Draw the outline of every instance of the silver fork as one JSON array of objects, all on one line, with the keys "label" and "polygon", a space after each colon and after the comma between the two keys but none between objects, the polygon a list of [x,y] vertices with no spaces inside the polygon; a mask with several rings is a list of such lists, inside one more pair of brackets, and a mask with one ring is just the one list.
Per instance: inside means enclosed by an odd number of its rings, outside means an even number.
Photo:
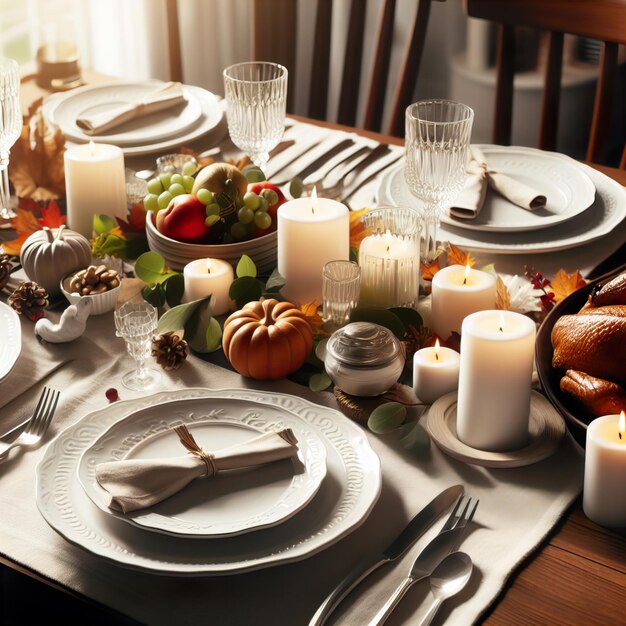
[{"label": "silver fork", "polygon": [[422,551],[416,559],[408,575],[396,588],[385,604],[367,626],[379,626],[384,623],[406,593],[415,583],[429,577],[442,560],[458,549],[466,534],[467,526],[473,518],[479,503],[479,499],[475,499],[472,507],[472,498],[468,497],[463,510],[459,513],[464,496],[461,496],[440,532]]},{"label": "silver fork", "polygon": [[55,412],[60,394],[61,392],[44,387],[33,415],[23,431],[13,442],[9,443],[0,442],[0,460],[5,459],[10,450],[19,446],[27,448],[33,448],[39,446],[47,431]]}]

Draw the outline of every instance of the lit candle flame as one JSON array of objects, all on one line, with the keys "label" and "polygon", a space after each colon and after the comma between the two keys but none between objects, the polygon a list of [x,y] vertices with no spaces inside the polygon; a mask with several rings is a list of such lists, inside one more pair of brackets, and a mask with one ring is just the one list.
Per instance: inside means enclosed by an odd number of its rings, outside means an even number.
[{"label": "lit candle flame", "polygon": [[499,324],[499,328],[500,332],[503,332],[505,324],[505,318],[503,312],[500,313]]},{"label": "lit candle flame", "polygon": [[96,145],[93,140],[90,140],[89,145],[90,156],[95,157],[96,155]]},{"label": "lit candle flame", "polygon": [[620,414],[619,420],[618,423],[618,431],[619,439],[622,440],[624,439],[624,435],[626,431],[626,416],[624,410],[622,410]]},{"label": "lit candle flame", "polygon": [[212,271],[212,261],[209,257],[206,264],[207,272],[208,273],[210,274]]},{"label": "lit candle flame", "polygon": [[317,194],[316,187],[314,186],[310,196],[312,204],[311,209],[311,210],[314,215],[317,202]]},{"label": "lit candle flame", "polygon": [[467,284],[468,277],[469,279],[471,269],[469,263],[469,261],[465,267],[465,274],[463,282],[463,286]]},{"label": "lit candle flame", "polygon": [[437,339],[435,345],[435,356],[436,360],[439,360],[440,344],[439,339]]}]

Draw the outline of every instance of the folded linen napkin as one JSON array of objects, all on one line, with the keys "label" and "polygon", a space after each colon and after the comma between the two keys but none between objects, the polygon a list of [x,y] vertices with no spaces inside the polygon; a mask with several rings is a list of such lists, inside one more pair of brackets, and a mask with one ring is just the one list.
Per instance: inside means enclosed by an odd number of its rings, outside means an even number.
[{"label": "folded linen napkin", "polygon": [[167,82],[150,93],[142,99],[119,106],[103,112],[79,117],[76,121],[77,126],[89,135],[96,135],[101,134],[134,118],[167,109],[185,101],[181,83],[173,82]]},{"label": "folded linen napkin", "polygon": [[174,428],[183,446],[191,453],[187,456],[161,459],[134,459],[101,463],[96,468],[96,478],[101,487],[107,492],[106,503],[112,509],[126,513],[151,506],[178,492],[196,478],[214,476],[220,471],[250,467],[292,457],[298,453],[297,440],[290,428],[278,432],[266,433],[246,442],[228,447],[215,452],[205,452],[197,443],[185,425],[181,424]]},{"label": "folded linen napkin", "polygon": [[547,201],[546,197],[524,183],[509,176],[490,169],[481,150],[475,146],[470,146],[472,160],[468,168],[469,176],[462,193],[455,201],[449,212],[452,217],[464,219],[472,219],[478,216],[483,206],[488,186],[499,193],[513,203],[525,209],[532,211],[545,208]]}]

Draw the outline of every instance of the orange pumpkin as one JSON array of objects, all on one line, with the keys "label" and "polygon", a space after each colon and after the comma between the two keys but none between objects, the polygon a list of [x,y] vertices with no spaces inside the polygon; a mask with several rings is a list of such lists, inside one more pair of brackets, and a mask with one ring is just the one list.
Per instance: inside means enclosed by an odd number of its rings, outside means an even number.
[{"label": "orange pumpkin", "polygon": [[223,347],[225,355],[237,372],[244,376],[262,380],[280,379],[298,370],[303,364],[313,347],[313,333],[305,315],[291,303],[270,299],[262,301],[250,302],[241,309],[228,317],[224,325],[223,336]]}]

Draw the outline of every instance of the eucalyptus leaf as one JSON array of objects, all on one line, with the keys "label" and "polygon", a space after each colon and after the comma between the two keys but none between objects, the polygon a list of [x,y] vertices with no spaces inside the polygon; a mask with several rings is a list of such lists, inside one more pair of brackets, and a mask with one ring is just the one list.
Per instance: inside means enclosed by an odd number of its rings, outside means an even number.
[{"label": "eucalyptus leaf", "polygon": [[367,424],[369,429],[376,434],[385,434],[401,426],[406,418],[407,412],[405,405],[395,402],[387,402],[375,408],[370,415]]},{"label": "eucalyptus leaf", "polygon": [[430,450],[431,444],[430,438],[426,430],[418,423],[413,423],[409,424],[405,424],[402,428],[400,441],[404,448],[418,456],[422,456]]},{"label": "eucalyptus leaf", "polygon": [[423,326],[423,320],[420,314],[415,309],[407,307],[395,307],[388,310],[395,314],[401,321],[404,325],[406,331],[410,331],[410,326],[414,326],[416,330],[420,330]]},{"label": "eucalyptus leaf", "polygon": [[152,286],[148,285],[142,289],[142,295],[144,299],[153,306],[157,308],[164,307],[166,300],[166,295],[162,285],[156,284]]},{"label": "eucalyptus leaf", "polygon": [[266,292],[279,291],[286,283],[284,277],[279,273],[276,267],[272,272],[266,283],[265,288]]},{"label": "eucalyptus leaf", "polygon": [[403,338],[405,330],[404,324],[396,314],[387,309],[380,307],[357,307],[350,312],[350,322],[362,321],[376,323],[390,330],[399,339]]},{"label": "eucalyptus leaf", "polygon": [[173,307],[180,304],[184,293],[184,278],[182,274],[174,274],[168,278],[166,282],[162,284],[165,288],[165,295],[168,306]]},{"label": "eucalyptus leaf", "polygon": [[198,310],[193,316],[198,315],[199,322],[196,329],[191,335],[188,340],[190,347],[195,351],[201,353],[206,353],[218,350],[221,346],[222,330],[218,321],[214,317],[209,317],[204,322],[202,313]]},{"label": "eucalyptus leaf", "polygon": [[317,392],[323,391],[329,387],[333,382],[325,372],[321,372],[312,375],[309,380],[309,387],[312,391]]},{"label": "eucalyptus leaf", "polygon": [[230,299],[235,300],[238,308],[242,308],[246,303],[258,300],[262,296],[264,286],[262,282],[257,279],[250,276],[243,276],[243,277],[235,279],[232,283],[229,290],[229,295]]},{"label": "eucalyptus leaf", "polygon": [[328,342],[328,338],[324,338],[319,341],[315,346],[314,352],[317,358],[323,363],[325,359],[326,353],[326,346]]},{"label": "eucalyptus leaf", "polygon": [[197,309],[204,303],[209,304],[210,296],[192,302],[179,305],[168,310],[159,320],[157,327],[157,333],[162,334],[166,332],[175,331],[185,328],[187,323]]},{"label": "eucalyptus leaf", "polygon": [[355,247],[351,246],[349,252],[349,260],[358,263],[359,259],[359,250]]},{"label": "eucalyptus leaf", "polygon": [[244,254],[240,259],[237,265],[236,270],[236,274],[238,278],[249,276],[249,277],[256,278],[257,274],[257,270],[256,266],[254,262],[249,256]]},{"label": "eucalyptus leaf", "polygon": [[93,222],[93,229],[96,235],[99,235],[109,233],[118,226],[114,219],[107,215],[99,214],[101,215],[94,215]]},{"label": "eucalyptus leaf", "polygon": [[174,275],[174,272],[165,272],[165,262],[162,256],[155,252],[150,251],[140,255],[135,264],[135,275],[148,284],[160,283],[164,282]]}]

